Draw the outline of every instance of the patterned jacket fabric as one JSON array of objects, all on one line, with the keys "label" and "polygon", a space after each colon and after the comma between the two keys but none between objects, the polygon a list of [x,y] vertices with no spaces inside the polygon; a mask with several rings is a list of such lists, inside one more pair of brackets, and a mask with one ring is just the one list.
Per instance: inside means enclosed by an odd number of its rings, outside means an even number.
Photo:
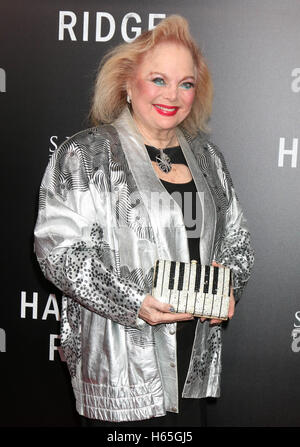
[{"label": "patterned jacket fabric", "polygon": [[[149,325],[137,316],[145,295],[151,293],[153,269],[156,258],[189,262],[186,231],[181,210],[166,192],[153,169],[145,147],[127,108],[112,125],[102,125],[78,133],[63,143],[52,156],[43,178],[40,193],[39,213],[35,229],[35,251],[44,275],[62,291],[61,343],[70,373],[78,412],[86,417],[111,421],[141,420],[164,415],[167,411],[178,412],[178,399],[176,345],[176,324]],[[242,211],[223,157],[217,147],[200,134],[193,139],[184,131],[178,129],[178,138],[198,190],[202,192],[203,219],[200,244],[201,263],[209,264],[214,260],[233,269],[234,299],[239,300],[249,277],[254,258],[247,223]],[[218,397],[220,393],[221,351],[221,327],[198,322],[189,367],[183,392],[184,397]]]}]

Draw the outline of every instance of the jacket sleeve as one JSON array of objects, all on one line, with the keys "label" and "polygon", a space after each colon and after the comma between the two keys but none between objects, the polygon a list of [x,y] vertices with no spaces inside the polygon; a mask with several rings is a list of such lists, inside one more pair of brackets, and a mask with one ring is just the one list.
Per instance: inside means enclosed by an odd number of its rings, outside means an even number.
[{"label": "jacket sleeve", "polygon": [[215,254],[215,261],[230,268],[233,273],[233,285],[235,301],[238,302],[250,277],[251,270],[254,262],[254,252],[251,244],[251,240],[246,219],[235,191],[232,180],[222,153],[215,147],[218,154],[216,158],[217,170],[224,192],[227,198],[228,207],[225,214],[225,222],[223,234],[221,238],[221,242]]},{"label": "jacket sleeve", "polygon": [[114,246],[113,234],[110,230],[112,223],[109,194],[109,180],[105,174],[106,169],[94,169],[93,162],[95,156],[89,157],[86,148],[72,137],[64,143],[53,155],[48,165],[41,184],[38,217],[34,233],[35,239],[34,245],[37,258],[41,268],[46,278],[62,291],[64,295],[77,301],[83,306],[100,315],[121,324],[139,328],[145,323],[138,316],[139,310],[146,293],[129,279],[118,275],[117,268],[118,253]]}]

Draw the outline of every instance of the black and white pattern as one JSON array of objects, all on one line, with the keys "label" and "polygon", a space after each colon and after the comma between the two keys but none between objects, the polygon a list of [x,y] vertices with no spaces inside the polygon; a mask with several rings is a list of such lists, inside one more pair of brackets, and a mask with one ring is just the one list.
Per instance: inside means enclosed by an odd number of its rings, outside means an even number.
[{"label": "black and white pattern", "polygon": [[[39,215],[35,230],[35,250],[45,276],[64,292],[61,325],[61,342],[72,378],[79,413],[91,417],[121,421],[132,417],[141,419],[155,416],[157,410],[164,415],[163,390],[157,364],[164,351],[170,357],[174,339],[165,324],[151,327],[137,317],[145,295],[152,290],[153,265],[157,254],[157,244],[171,244],[175,233],[175,220],[171,222],[166,218],[168,236],[155,236],[148,210],[129,167],[116,130],[113,126],[106,125],[78,133],[60,146],[52,156],[41,186]],[[253,262],[249,233],[224,160],[218,149],[201,135],[192,138],[185,134],[198,165],[197,172],[205,178],[215,204],[216,213],[214,246],[209,247],[216,261],[233,269],[235,294],[239,298],[248,279]],[[218,396],[220,387],[221,353],[221,329],[204,324],[197,327],[195,344],[185,390],[186,397]],[[164,372],[166,377],[177,377],[169,361]],[[152,393],[157,393],[155,408],[148,400]],[[170,403],[176,398],[176,393],[168,396]]]}]

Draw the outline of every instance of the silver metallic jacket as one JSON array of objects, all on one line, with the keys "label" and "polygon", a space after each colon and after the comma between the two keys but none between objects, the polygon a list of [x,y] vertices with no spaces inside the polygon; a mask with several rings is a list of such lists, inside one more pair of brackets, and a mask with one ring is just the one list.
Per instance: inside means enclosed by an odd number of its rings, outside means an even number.
[{"label": "silver metallic jacket", "polygon": [[[153,268],[156,258],[189,262],[187,236],[181,209],[167,192],[156,175],[140,135],[127,108],[112,125],[103,125],[80,132],[63,143],[52,156],[41,184],[39,212],[35,230],[35,252],[45,276],[63,291],[61,327],[61,342],[71,376],[79,414],[96,419],[114,421],[140,420],[165,415],[167,411],[178,412],[177,360],[176,355],[176,324],[149,325],[138,317],[140,306],[147,293],[151,293]],[[178,138],[198,190],[204,193],[200,195],[203,217],[200,245],[201,262],[208,265],[214,260],[233,269],[235,299],[238,300],[249,278],[253,257],[247,226],[222,155],[218,149],[201,134],[194,139],[178,128]],[[189,368],[182,397],[191,398],[218,397],[220,393],[221,349],[221,327],[198,321]]]}]

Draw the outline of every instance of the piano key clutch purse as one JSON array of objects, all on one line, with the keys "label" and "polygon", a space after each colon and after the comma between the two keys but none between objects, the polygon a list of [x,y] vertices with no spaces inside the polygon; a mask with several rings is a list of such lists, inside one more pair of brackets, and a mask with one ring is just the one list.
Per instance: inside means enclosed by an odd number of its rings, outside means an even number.
[{"label": "piano key clutch purse", "polygon": [[157,260],[154,267],[152,296],[163,302],[167,302],[178,312],[190,313],[198,317],[214,318],[228,320],[228,315],[232,274],[230,269],[226,267],[218,267],[202,265],[194,261],[187,263],[164,260]]}]

